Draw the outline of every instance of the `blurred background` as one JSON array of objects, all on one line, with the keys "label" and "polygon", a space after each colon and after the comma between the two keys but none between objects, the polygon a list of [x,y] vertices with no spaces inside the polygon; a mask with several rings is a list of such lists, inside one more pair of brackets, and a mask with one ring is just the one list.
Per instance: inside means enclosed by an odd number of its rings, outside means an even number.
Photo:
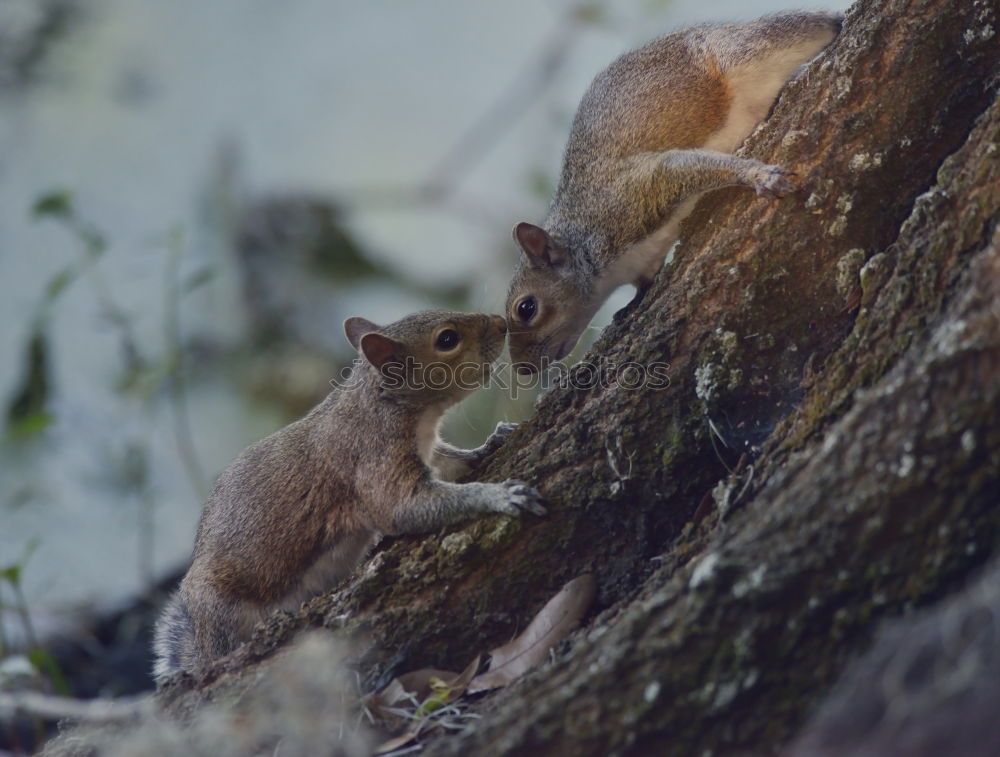
[{"label": "blurred background", "polygon": [[[199,511],[213,479],[243,447],[301,414],[329,391],[329,382],[352,358],[340,325],[351,314],[386,323],[425,306],[500,312],[515,251],[509,236],[514,221],[543,219],[575,106],[591,78],[620,52],[677,27],[702,21],[744,19],[783,8],[780,0],[623,0],[603,2],[508,0],[504,3],[296,0],[280,3],[251,0],[0,0],[0,388],[4,425],[0,464],[0,683],[32,674],[47,688],[83,696],[112,695],[147,686],[149,610],[189,557]],[[445,434],[460,445],[478,445],[498,419],[521,420],[531,415],[531,396],[516,402],[484,391],[452,413]],[[632,295],[622,291],[599,316],[591,335]],[[795,7],[845,8],[846,2],[797,1]]]}]

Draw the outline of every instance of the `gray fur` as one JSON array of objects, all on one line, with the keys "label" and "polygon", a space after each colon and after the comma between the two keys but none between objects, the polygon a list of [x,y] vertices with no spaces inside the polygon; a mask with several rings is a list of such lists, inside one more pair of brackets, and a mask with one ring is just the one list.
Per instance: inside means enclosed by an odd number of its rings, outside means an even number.
[{"label": "gray fur", "polygon": [[[596,77],[582,100],[572,125],[559,184],[542,228],[548,237],[544,253],[530,223],[515,226],[515,239],[522,249],[508,293],[507,312],[514,360],[536,370],[544,359],[561,359],[571,348],[600,306],[617,286],[632,282],[641,294],[651,283],[679,232],[679,225],[702,193],[726,186],[745,186],[766,197],[778,197],[797,188],[786,169],[731,154],[769,111],[786,81],[831,41],[840,28],[841,16],[827,13],[794,13],[770,16],[742,24],[692,27],[659,39],[620,57]],[[534,320],[523,322],[516,307],[528,295],[540,303]]]},{"label": "gray fur", "polygon": [[[506,327],[502,317],[432,311],[416,314],[383,328],[352,318],[345,329],[355,345],[380,340],[375,353],[382,362],[387,344],[393,351],[380,370],[366,360],[357,361],[351,384],[334,391],[305,417],[247,448],[219,477],[203,511],[191,566],[157,623],[155,676],[160,680],[177,670],[190,670],[227,653],[247,639],[255,625],[276,609],[292,609],[346,577],[381,536],[427,532],[487,513],[521,514],[524,510],[544,515],[536,490],[517,482],[455,484],[440,479],[460,475],[474,469],[504,440],[510,429],[503,425],[477,450],[459,450],[438,440],[437,428],[445,411],[473,390],[452,383],[442,386],[419,386],[412,364],[472,365],[475,370],[485,371],[502,349]],[[435,337],[445,327],[461,333],[460,345],[445,353],[435,348]],[[406,373],[406,383],[396,386],[391,371],[398,367]]]}]

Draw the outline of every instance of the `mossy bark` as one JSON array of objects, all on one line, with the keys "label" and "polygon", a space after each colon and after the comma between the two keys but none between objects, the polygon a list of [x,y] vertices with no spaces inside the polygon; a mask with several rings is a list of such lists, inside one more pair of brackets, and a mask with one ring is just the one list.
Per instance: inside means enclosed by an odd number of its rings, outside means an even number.
[{"label": "mossy bark", "polygon": [[745,154],[796,170],[804,187],[800,195],[771,204],[734,189],[706,198],[690,221],[685,242],[652,289],[608,328],[586,359],[599,366],[669,362],[669,387],[629,389],[616,382],[551,391],[488,467],[486,479],[522,478],[540,487],[551,508],[547,519],[486,519],[450,533],[399,540],[379,553],[342,588],[264,626],[251,644],[204,672],[172,683],[160,696],[173,709],[189,708],[308,626],[364,633],[368,650],[361,660],[368,682],[384,670],[387,660],[405,649],[408,667],[462,668],[473,655],[509,638],[567,580],[587,570],[599,578],[598,614],[558,662],[481,704],[485,716],[472,731],[431,741],[430,754],[719,754],[737,748],[764,755],[786,741],[882,619],[953,590],[996,549],[1000,525],[1000,111],[995,89],[1000,73],[1000,18],[994,2],[935,0],[859,1],[830,49],[785,90],[770,119],[743,147]]}]

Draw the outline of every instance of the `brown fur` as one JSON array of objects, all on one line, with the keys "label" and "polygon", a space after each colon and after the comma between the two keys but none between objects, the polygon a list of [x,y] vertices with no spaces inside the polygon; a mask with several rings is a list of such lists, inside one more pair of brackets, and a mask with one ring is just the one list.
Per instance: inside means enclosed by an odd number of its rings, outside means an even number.
[{"label": "brown fur", "polygon": [[[707,134],[721,127],[728,111],[730,98],[725,78],[715,60],[700,60],[697,52],[680,45],[651,44],[620,57],[595,79],[579,106],[580,115],[573,127],[574,133],[564,162],[583,166],[592,165],[595,153],[605,158],[625,158],[639,153],[669,149],[699,147]],[[675,108],[679,101],[687,104],[686,108]]]},{"label": "brown fur", "polygon": [[[648,286],[677,236],[679,225],[702,193],[726,186],[746,186],[766,197],[777,197],[796,188],[783,168],[730,154],[766,115],[786,80],[833,39],[840,27],[840,16],[822,13],[793,13],[771,16],[743,24],[693,27],[664,37],[620,57],[596,77],[583,98],[573,122],[556,193],[542,228],[524,222],[515,227],[514,236],[522,251],[508,292],[507,315],[511,333],[511,355],[526,370],[537,370],[545,360],[564,358],[603,301],[620,285],[632,282],[640,293]],[[527,321],[517,309],[527,297],[538,305]]]},{"label": "brown fur", "polygon": [[[254,625],[274,609],[291,609],[345,577],[381,535],[431,531],[485,513],[519,514],[524,510],[544,514],[536,491],[518,482],[453,484],[446,479],[476,468],[503,440],[513,427],[502,423],[486,444],[474,450],[459,450],[437,439],[437,427],[445,410],[473,390],[454,379],[441,385],[420,381],[417,365],[470,366],[471,372],[455,376],[484,375],[502,347],[506,327],[502,317],[428,310],[382,328],[361,319],[350,319],[345,326],[350,340],[362,352],[349,385],[334,391],[305,417],[250,446],[220,476],[201,516],[191,567],[158,623],[155,644],[158,680],[178,669],[190,670],[228,652],[247,639]],[[461,339],[453,349],[442,349],[435,340],[445,329],[457,332]]]}]

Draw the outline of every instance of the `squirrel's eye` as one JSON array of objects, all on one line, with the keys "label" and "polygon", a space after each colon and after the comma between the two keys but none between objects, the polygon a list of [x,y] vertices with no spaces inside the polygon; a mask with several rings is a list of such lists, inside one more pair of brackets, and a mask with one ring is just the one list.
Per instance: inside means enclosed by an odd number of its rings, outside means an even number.
[{"label": "squirrel's eye", "polygon": [[453,349],[457,346],[460,340],[460,335],[455,329],[443,329],[437,336],[435,342],[436,349],[446,351]]},{"label": "squirrel's eye", "polygon": [[537,311],[537,300],[533,297],[526,297],[517,304],[516,309],[516,313],[518,317],[522,322],[527,323],[533,318]]}]

